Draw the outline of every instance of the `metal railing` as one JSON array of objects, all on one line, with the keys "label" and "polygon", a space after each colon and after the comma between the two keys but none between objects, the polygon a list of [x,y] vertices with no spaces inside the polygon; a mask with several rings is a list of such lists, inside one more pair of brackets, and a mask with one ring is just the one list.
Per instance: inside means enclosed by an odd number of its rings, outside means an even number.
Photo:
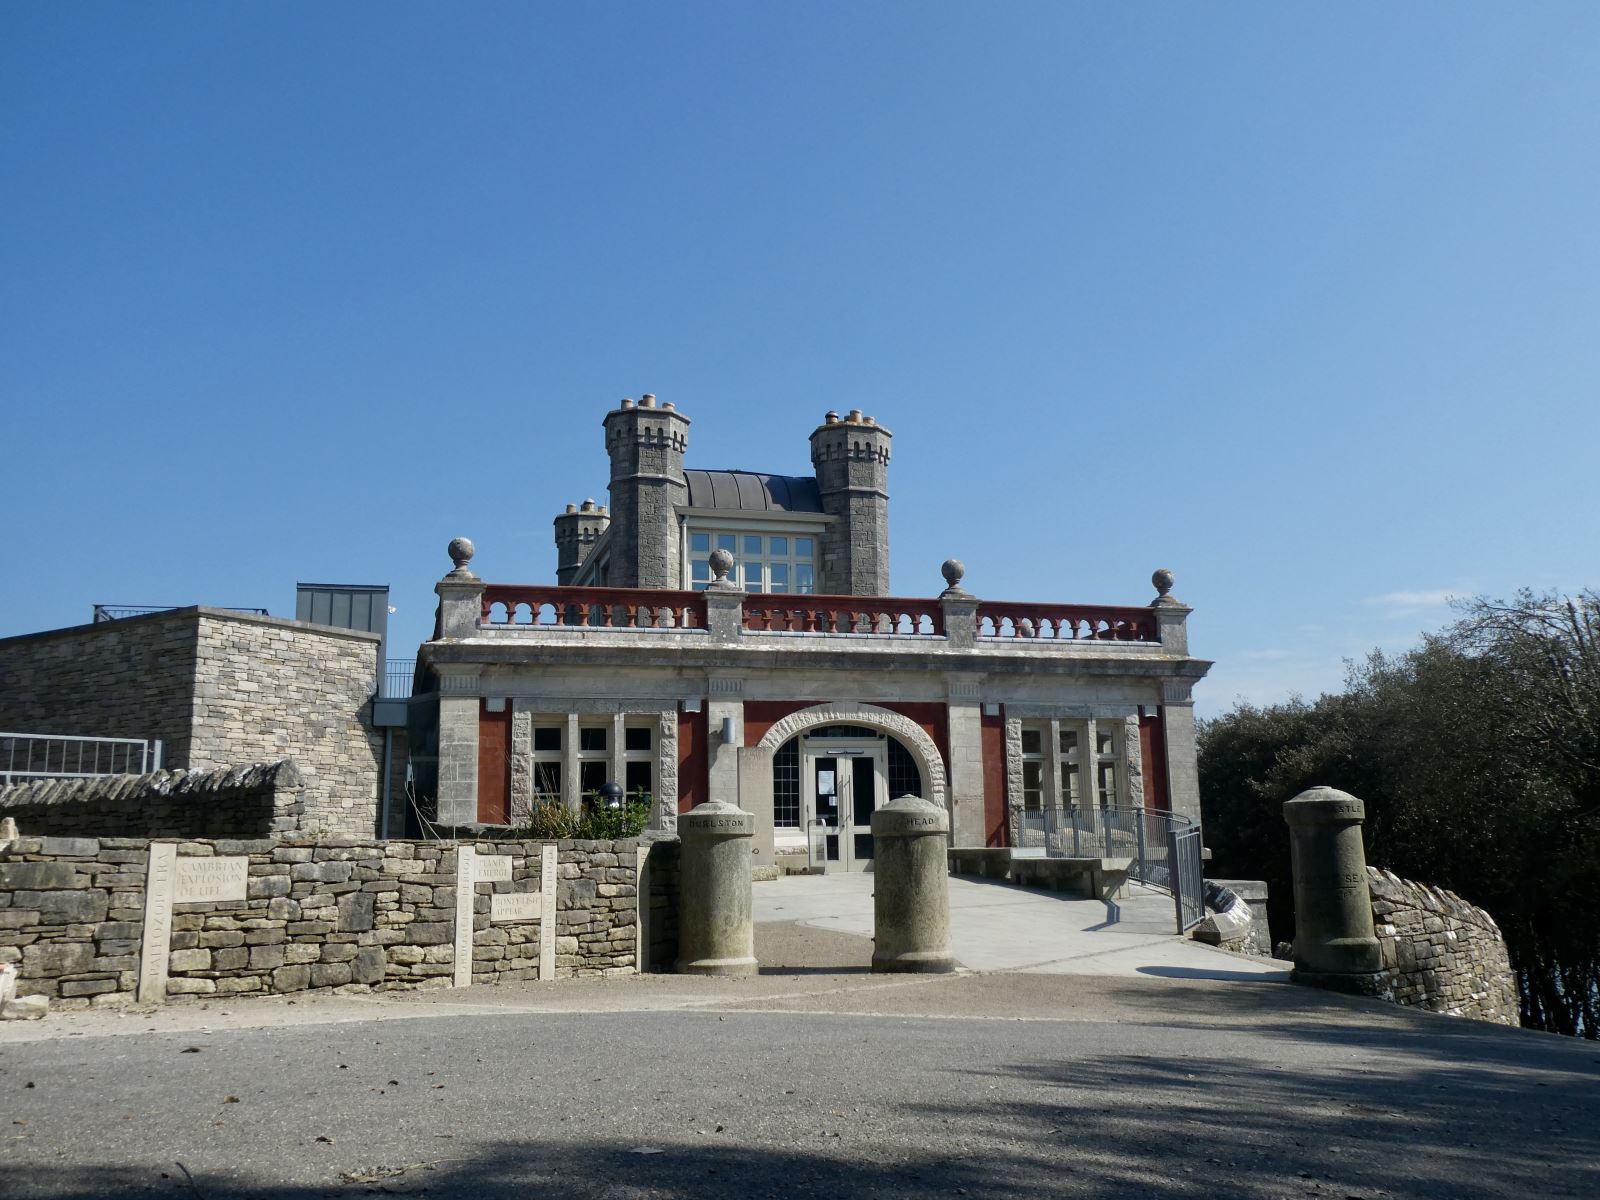
[{"label": "metal railing", "polygon": [[[93,623],[101,623],[155,613],[176,611],[180,606],[135,606],[94,604],[93,609]],[[267,609],[251,607],[226,607],[226,611],[265,616],[270,615]]]},{"label": "metal railing", "polygon": [[1052,808],[1022,813],[1019,844],[1011,850],[1014,857],[1129,859],[1128,878],[1175,895],[1181,933],[1203,918],[1200,827],[1186,816],[1159,809],[1124,807],[1058,809]]},{"label": "metal railing", "polygon": [[158,739],[131,739],[0,732],[0,784],[35,778],[74,778],[128,774],[141,775],[160,770],[162,762],[162,742]]},{"label": "metal railing", "polygon": [[415,663],[412,659],[386,659],[383,674],[381,696],[386,699],[406,699],[412,697]]},{"label": "metal railing", "polygon": [[1192,825],[1186,828],[1175,828],[1168,831],[1168,862],[1172,872],[1172,885],[1170,889],[1174,899],[1178,932],[1183,933],[1203,920],[1205,913],[1201,833],[1199,827]]}]

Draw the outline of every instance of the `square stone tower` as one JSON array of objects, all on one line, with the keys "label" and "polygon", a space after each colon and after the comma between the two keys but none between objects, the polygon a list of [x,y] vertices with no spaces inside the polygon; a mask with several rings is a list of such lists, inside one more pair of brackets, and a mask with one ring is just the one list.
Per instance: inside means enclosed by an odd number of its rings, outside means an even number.
[{"label": "square stone tower", "polygon": [[887,469],[892,433],[855,409],[842,420],[835,411],[826,413],[825,422],[810,435],[812,460],[824,512],[835,518],[821,539],[818,590],[839,595],[889,595],[889,566]]},{"label": "square stone tower", "polygon": [[607,584],[614,587],[678,588],[680,551],[676,507],[687,501],[684,462],[689,420],[668,403],[658,408],[654,396],[646,393],[637,404],[630,399],[607,414],[604,424],[610,467],[610,566]]}]

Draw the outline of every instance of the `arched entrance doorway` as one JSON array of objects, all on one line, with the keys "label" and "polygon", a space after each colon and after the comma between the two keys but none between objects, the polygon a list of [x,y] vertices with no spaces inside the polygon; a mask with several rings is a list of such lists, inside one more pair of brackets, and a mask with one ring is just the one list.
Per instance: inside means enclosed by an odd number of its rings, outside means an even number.
[{"label": "arched entrance doorway", "polygon": [[894,796],[922,793],[921,773],[907,747],[883,731],[856,725],[829,725],[793,737],[774,754],[774,835],[777,852],[806,850],[808,840],[815,843],[812,853],[830,869],[857,870],[866,869],[873,857],[871,814]]},{"label": "arched entrance doorway", "polygon": [[945,804],[945,771],[938,749],[922,728],[905,716],[870,705],[849,706],[821,705],[792,714],[774,724],[759,744],[773,751],[774,849],[779,854],[807,854],[826,863],[830,870],[868,870],[872,860],[871,814],[890,799],[904,794],[918,795],[941,805]]}]

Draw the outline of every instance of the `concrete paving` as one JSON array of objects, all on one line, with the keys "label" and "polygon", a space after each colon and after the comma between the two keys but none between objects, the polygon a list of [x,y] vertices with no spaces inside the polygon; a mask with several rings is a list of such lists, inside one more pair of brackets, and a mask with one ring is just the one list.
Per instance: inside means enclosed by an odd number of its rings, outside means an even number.
[{"label": "concrete paving", "polygon": [[[952,949],[959,964],[974,971],[1012,971],[1081,975],[1165,975],[1181,978],[1233,979],[1259,977],[1287,981],[1290,964],[1228,953],[1176,935],[1173,902],[1169,895],[1131,883],[1116,902],[1088,900],[985,880],[950,878]],[[756,922],[798,921],[810,927],[871,938],[873,923],[872,874],[842,873],[824,876],[794,876],[754,885]]]}]

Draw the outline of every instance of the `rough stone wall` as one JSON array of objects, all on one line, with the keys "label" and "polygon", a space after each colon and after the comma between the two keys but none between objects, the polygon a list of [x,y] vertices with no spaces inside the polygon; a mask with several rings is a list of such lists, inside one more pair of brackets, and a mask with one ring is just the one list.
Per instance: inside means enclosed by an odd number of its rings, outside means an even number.
[{"label": "rough stone wall", "polygon": [[[178,857],[249,856],[246,900],[175,904],[168,962],[168,995],[266,994],[325,988],[353,991],[449,986],[454,978],[456,857],[455,848],[434,842],[291,838],[181,841]],[[0,962],[18,963],[18,994],[43,994],[66,1006],[131,1004],[137,991],[150,839],[24,837],[0,852]],[[637,849],[639,842],[558,842],[556,894],[556,977],[630,973],[635,966]],[[512,881],[478,883],[474,900],[473,983],[494,983],[537,976],[542,920],[492,923],[493,893],[540,890],[543,842],[476,843],[476,853],[513,856]],[[667,870],[656,887],[672,887],[676,875]]]},{"label": "rough stone wall", "polygon": [[162,739],[164,767],[188,766],[192,686],[196,653],[196,629],[192,609],[67,628],[0,640],[0,731],[99,737]]},{"label": "rough stone wall", "polygon": [[377,681],[379,644],[375,637],[265,618],[237,618],[201,612],[198,624],[192,731],[188,765],[197,768],[289,757],[295,760],[305,784],[303,828],[363,838],[374,835],[382,760],[383,734],[369,724],[368,705]]},{"label": "rough stone wall", "polygon": [[264,837],[298,831],[303,811],[301,778],[292,761],[282,760],[202,771],[163,771],[141,776],[128,775],[79,779],[39,779],[0,788],[0,817],[13,816],[20,831],[31,837],[115,836],[122,837]]},{"label": "rough stone wall", "polygon": [[1514,1026],[1520,1024],[1520,1000],[1502,936],[1491,915],[1445,890],[1407,881],[1385,870],[1367,868],[1375,930],[1379,940],[1384,970],[1374,991],[1395,1003]]}]

